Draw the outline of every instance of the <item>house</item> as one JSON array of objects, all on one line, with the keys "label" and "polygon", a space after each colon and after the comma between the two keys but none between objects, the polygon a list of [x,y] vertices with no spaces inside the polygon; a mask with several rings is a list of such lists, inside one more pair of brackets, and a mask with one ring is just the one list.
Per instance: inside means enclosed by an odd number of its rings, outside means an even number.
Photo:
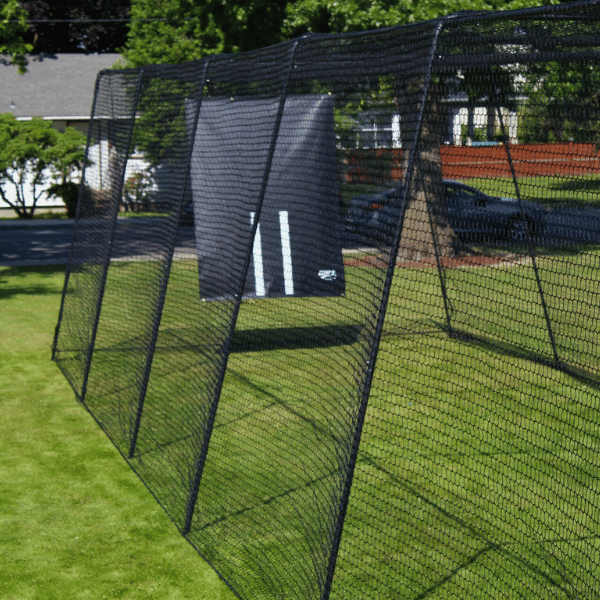
[{"label": "house", "polygon": [[[96,78],[99,71],[112,67],[121,58],[119,54],[108,53],[91,55],[79,54],[61,54],[30,57],[27,74],[19,75],[16,67],[8,65],[6,60],[0,59],[0,113],[11,113],[21,120],[31,119],[34,115],[52,121],[55,127],[61,130],[68,126],[72,126],[87,135],[93,99]],[[56,199],[48,200],[43,196],[37,206],[56,206]],[[8,207],[0,199],[0,209]]]}]

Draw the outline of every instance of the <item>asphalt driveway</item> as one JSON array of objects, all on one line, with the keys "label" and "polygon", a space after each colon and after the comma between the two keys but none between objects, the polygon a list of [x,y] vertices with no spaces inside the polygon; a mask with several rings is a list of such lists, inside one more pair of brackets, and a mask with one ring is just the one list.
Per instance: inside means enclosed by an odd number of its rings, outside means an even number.
[{"label": "asphalt driveway", "polygon": [[[14,220],[0,221],[0,266],[26,266],[67,263],[74,226],[73,220],[38,220],[25,222]],[[600,243],[600,209],[559,209],[548,214],[546,232],[538,242],[543,244]],[[125,260],[135,257],[141,258],[153,251],[140,230],[140,221],[136,218],[119,218],[117,226],[117,233],[113,250],[113,258]],[[194,256],[195,250],[194,227],[180,227],[176,243],[176,255]],[[356,235],[344,233],[343,246],[346,250],[368,245],[368,241]]]}]

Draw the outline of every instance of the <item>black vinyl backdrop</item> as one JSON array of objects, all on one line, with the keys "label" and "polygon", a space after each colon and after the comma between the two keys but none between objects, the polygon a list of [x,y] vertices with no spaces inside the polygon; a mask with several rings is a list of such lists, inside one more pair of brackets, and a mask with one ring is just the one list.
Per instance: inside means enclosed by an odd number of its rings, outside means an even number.
[{"label": "black vinyl backdrop", "polygon": [[600,135],[600,4],[594,1],[510,12],[457,14],[429,22],[356,34],[311,35],[257,51],[187,63],[101,72],[97,81],[75,229],[52,355],[83,403],[180,530],[241,599],[595,598],[600,594],[599,431]]},{"label": "black vinyl backdrop", "polygon": [[[247,273],[244,297],[258,298],[296,296],[342,295],[344,290],[339,189],[336,165],[333,100],[331,96],[294,96],[286,98],[278,130],[267,185],[253,244],[251,265]],[[247,252],[247,240],[252,229],[256,206],[256,191],[252,190],[252,178],[263,173],[271,139],[268,134],[279,107],[278,98],[260,100],[225,98],[220,100],[206,99],[201,106],[190,167],[196,241],[200,273],[200,293],[204,299],[218,299],[236,291],[236,275],[243,267]],[[246,211],[246,224],[230,218],[232,213],[243,215]],[[224,223],[230,224],[231,232],[225,232]]]}]

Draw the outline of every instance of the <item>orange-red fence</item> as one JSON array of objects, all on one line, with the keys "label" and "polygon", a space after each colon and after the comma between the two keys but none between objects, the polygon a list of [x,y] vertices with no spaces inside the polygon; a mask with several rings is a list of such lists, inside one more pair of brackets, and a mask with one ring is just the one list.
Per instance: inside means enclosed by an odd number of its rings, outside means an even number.
[{"label": "orange-red fence", "polygon": [[[556,143],[554,144],[516,144],[509,147],[517,177],[566,175],[573,176],[600,172],[600,152],[594,143]],[[503,144],[495,146],[443,146],[441,149],[443,177],[450,179],[465,179],[475,177],[510,177],[511,175],[506,148]],[[345,153],[347,168],[346,178],[349,183],[362,183],[383,181],[389,179],[400,179],[402,175],[403,149],[375,149],[373,150],[350,150]]]}]

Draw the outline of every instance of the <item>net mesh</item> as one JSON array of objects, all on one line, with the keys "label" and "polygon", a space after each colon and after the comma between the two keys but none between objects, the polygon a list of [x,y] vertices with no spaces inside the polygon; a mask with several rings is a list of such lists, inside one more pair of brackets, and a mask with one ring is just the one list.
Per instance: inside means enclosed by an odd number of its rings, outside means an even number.
[{"label": "net mesh", "polygon": [[503,13],[463,13],[427,23],[356,34],[307,36],[247,54],[219,56],[181,65],[102,72],[98,78],[77,218],[53,354],[75,392],[183,534],[242,598],[596,598],[600,585],[598,494],[598,326],[600,61],[599,6],[594,2]]}]

